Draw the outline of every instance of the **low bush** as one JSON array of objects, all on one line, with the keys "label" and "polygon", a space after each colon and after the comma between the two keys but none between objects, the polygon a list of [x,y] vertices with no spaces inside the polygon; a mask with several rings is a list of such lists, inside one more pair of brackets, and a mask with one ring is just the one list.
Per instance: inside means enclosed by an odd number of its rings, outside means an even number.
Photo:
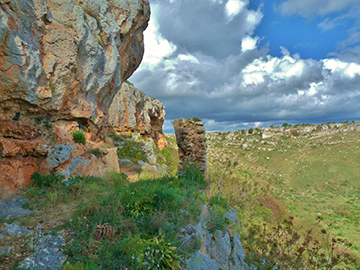
[{"label": "low bush", "polygon": [[223,215],[228,211],[219,205],[216,204],[210,207],[208,216],[205,221],[207,230],[211,233],[213,233],[217,230],[224,232],[229,224],[231,223],[229,219]]},{"label": "low bush", "polygon": [[86,145],[84,144],[86,144],[86,140],[85,135],[82,131],[74,131],[73,134],[73,138],[74,142],[82,144]]},{"label": "low bush", "polygon": [[64,183],[62,182],[65,178],[64,176],[60,174],[52,175],[51,174],[47,175],[41,175],[39,172],[35,172],[31,177],[31,179],[30,186],[39,188],[52,187],[53,187],[57,185],[61,185]]},{"label": "low bush", "polygon": [[89,149],[88,152],[89,153],[94,155],[99,158],[102,158],[103,156],[103,152],[98,148],[92,148],[94,149]]}]

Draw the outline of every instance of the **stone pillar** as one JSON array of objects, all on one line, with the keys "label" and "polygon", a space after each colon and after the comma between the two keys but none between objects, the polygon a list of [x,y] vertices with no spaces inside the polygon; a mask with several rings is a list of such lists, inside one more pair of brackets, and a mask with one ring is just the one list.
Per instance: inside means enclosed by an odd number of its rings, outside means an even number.
[{"label": "stone pillar", "polygon": [[179,163],[178,170],[180,174],[184,165],[193,164],[197,166],[200,170],[204,172],[206,180],[207,178],[207,157],[206,152],[205,133],[205,129],[203,121],[195,121],[192,119],[177,119],[172,122],[174,128],[178,147],[179,159]]}]

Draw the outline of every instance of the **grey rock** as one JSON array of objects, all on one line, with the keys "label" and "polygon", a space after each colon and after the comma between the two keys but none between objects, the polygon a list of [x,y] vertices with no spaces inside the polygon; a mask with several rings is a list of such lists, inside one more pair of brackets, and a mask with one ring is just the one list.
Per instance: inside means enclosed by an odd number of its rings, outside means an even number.
[{"label": "grey rock", "polygon": [[212,254],[214,258],[215,261],[219,263],[223,268],[228,267],[229,257],[231,253],[231,243],[229,234],[227,231],[224,235],[221,231],[217,230],[214,234],[215,240],[212,240],[212,246],[213,246],[212,250]]},{"label": "grey rock", "polygon": [[90,161],[82,157],[79,157],[72,159],[71,163],[68,167],[67,170],[60,171],[59,173],[68,177],[72,176],[73,172],[76,170],[77,166],[81,165],[82,164],[88,165],[90,162]]},{"label": "grey rock", "polygon": [[60,144],[55,146],[49,153],[47,159],[47,161],[49,168],[55,168],[62,164],[68,160],[69,160],[70,156],[73,151],[73,147],[68,143],[63,143],[65,144]]},{"label": "grey rock", "polygon": [[138,162],[138,166],[139,164],[142,168],[142,166],[146,166],[149,165],[149,164],[141,160],[139,161]]},{"label": "grey rock", "polygon": [[233,223],[237,223],[237,214],[235,209],[231,207],[230,206],[231,211],[226,213],[225,214],[224,216],[230,219]]},{"label": "grey rock", "polygon": [[8,255],[10,253],[11,249],[11,247],[2,247],[4,248],[0,248],[0,255]]},{"label": "grey rock", "polygon": [[0,201],[0,218],[5,218],[5,219],[28,215],[35,212],[27,209],[23,209],[22,207],[25,203],[29,202],[28,201],[18,196],[17,196],[12,199],[9,199]]},{"label": "grey rock", "polygon": [[250,269],[245,260],[246,255],[241,243],[239,235],[236,233],[234,233],[233,243],[233,247],[231,256],[230,261],[230,270],[246,270]]},{"label": "grey rock", "polygon": [[9,224],[5,223],[5,229],[3,229],[2,233],[5,234],[16,236],[20,236],[29,235],[33,233],[33,232],[27,229],[28,228],[24,226],[20,226],[20,222],[16,222],[16,223]]},{"label": "grey rock", "polygon": [[56,270],[61,269],[66,259],[66,255],[59,251],[60,247],[65,245],[65,240],[60,236],[46,235],[37,240],[35,247],[35,251],[32,255],[21,262],[17,268],[17,269],[38,270]]},{"label": "grey rock", "polygon": [[129,163],[132,161],[128,159],[120,159],[119,162],[122,163]]},{"label": "grey rock", "polygon": [[191,270],[219,270],[221,269],[220,265],[210,258],[199,252],[197,252],[193,254],[187,262],[187,268],[184,269]]}]

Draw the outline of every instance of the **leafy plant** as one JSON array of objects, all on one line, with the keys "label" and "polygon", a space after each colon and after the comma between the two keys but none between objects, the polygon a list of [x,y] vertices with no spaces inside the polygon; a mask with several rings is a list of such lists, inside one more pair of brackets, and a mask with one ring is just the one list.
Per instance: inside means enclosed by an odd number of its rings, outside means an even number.
[{"label": "leafy plant", "polygon": [[74,131],[73,134],[73,140],[77,143],[84,144],[85,146],[86,140],[85,135],[81,130],[79,131]]}]

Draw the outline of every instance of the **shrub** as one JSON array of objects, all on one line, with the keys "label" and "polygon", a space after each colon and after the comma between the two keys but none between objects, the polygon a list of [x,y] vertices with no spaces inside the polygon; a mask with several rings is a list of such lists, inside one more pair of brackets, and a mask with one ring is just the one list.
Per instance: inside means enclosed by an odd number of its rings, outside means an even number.
[{"label": "shrub", "polygon": [[253,134],[254,129],[252,128],[251,127],[248,131],[249,134]]},{"label": "shrub", "polygon": [[103,152],[98,148],[92,148],[94,149],[89,149],[88,152],[89,153],[94,155],[99,158],[102,158],[103,156]]},{"label": "shrub", "polygon": [[217,230],[219,230],[223,232],[226,230],[226,226],[230,224],[230,220],[226,217],[223,215],[227,212],[224,208],[219,205],[216,204],[210,207],[208,216],[206,220],[206,226],[207,230],[211,233],[213,233]]},{"label": "shrub", "polygon": [[192,120],[196,122],[201,122],[202,120],[196,117],[193,117]]},{"label": "shrub", "polygon": [[229,210],[229,207],[226,200],[222,197],[221,196],[219,200],[218,197],[219,196],[214,196],[210,197],[209,201],[209,205],[211,206],[218,205],[222,207],[224,209]]},{"label": "shrub", "polygon": [[138,235],[128,240],[124,247],[128,255],[130,260],[132,261],[132,265],[136,267],[136,269],[180,269],[180,259],[176,251],[176,247],[171,246],[171,244],[164,240],[161,236],[152,238],[148,240],[143,239]]},{"label": "shrub", "polygon": [[73,139],[76,143],[80,143],[85,145],[86,141],[85,134],[81,131],[74,131],[73,134]]}]

